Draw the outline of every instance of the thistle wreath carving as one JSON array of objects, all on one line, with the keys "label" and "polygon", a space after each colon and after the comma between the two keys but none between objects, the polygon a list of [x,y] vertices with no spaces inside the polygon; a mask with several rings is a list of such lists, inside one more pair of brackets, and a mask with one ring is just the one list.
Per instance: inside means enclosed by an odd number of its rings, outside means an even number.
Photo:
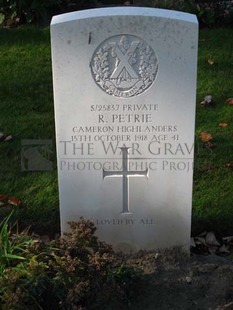
[{"label": "thistle wreath carving", "polygon": [[91,67],[93,77],[97,84],[107,93],[114,96],[127,98],[141,93],[152,85],[158,73],[158,60],[152,48],[141,39],[137,37],[129,35],[120,35],[108,39],[98,46],[92,58]]}]

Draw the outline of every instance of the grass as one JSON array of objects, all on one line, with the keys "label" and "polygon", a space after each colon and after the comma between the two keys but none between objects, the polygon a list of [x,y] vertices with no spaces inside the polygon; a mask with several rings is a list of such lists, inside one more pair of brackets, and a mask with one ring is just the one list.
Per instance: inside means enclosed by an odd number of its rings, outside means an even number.
[{"label": "grass", "polygon": [[0,112],[0,129],[6,133],[14,135],[14,141],[7,143],[1,143],[0,148],[1,155],[0,168],[0,192],[12,196],[19,197],[23,202],[23,208],[18,211],[22,225],[33,223],[33,227],[37,230],[40,225],[39,231],[50,230],[59,231],[59,224],[57,176],[56,171],[42,172],[21,172],[21,139],[52,139],[55,153],[54,114],[53,107],[52,81],[50,47],[50,37],[48,29],[40,29],[29,27],[31,28],[4,29],[0,29]]},{"label": "grass", "polygon": [[[29,172],[21,171],[21,139],[53,139],[53,154],[55,154],[55,143],[51,63],[49,29],[38,29],[30,27],[19,28],[15,29],[0,29],[0,131],[14,135],[14,141],[0,144],[0,193],[18,197],[23,202],[23,206],[17,211],[15,216],[19,217],[22,226],[32,225],[32,229],[41,233],[59,232],[59,206],[56,170],[45,172]],[[233,163],[233,106],[225,104],[226,99],[233,96],[232,74],[233,70],[233,44],[232,29],[228,28],[221,29],[206,29],[200,30],[197,97],[196,140],[193,203],[193,235],[207,229],[212,229],[223,234],[233,234],[232,224],[233,220],[233,169],[226,168],[224,164]],[[213,136],[214,148],[206,148],[198,137],[202,131],[207,131]],[[199,104],[206,95],[212,95],[214,99],[214,105],[209,107],[203,107]],[[219,122],[225,122],[229,125],[225,128],[219,127]],[[5,214],[1,209],[0,214],[3,218]],[[211,60],[215,63],[211,64],[207,61]],[[55,155],[52,161],[55,162]]]},{"label": "grass", "polygon": [[[232,234],[233,206],[233,194],[232,190],[233,178],[233,171],[225,166],[228,163],[233,163],[233,155],[232,151],[233,147],[233,106],[226,105],[226,99],[233,96],[232,71],[233,73],[233,57],[232,50],[233,46],[232,29],[205,29],[200,31],[198,67],[197,102],[196,119],[196,142],[194,181],[193,204],[193,233],[206,229],[218,231],[224,234]],[[213,141],[217,145],[213,148],[209,149],[203,146],[199,138],[199,134],[205,131],[209,132],[213,137]],[[207,107],[202,107],[199,103],[203,100],[206,95],[213,95],[213,106]],[[223,121],[229,125],[223,129],[218,125]],[[208,62],[210,59],[214,62],[212,65]]]}]

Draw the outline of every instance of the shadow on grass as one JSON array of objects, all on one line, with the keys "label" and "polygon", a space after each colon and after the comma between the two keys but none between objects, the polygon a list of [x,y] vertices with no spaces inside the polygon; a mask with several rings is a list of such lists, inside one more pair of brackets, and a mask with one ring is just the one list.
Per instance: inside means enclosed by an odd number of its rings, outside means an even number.
[{"label": "shadow on grass", "polygon": [[49,28],[38,28],[30,26],[21,26],[23,27],[13,28],[0,28],[0,47],[1,45],[14,46],[18,46],[28,44],[45,44],[45,42],[49,43],[50,41],[50,35],[48,29]]}]

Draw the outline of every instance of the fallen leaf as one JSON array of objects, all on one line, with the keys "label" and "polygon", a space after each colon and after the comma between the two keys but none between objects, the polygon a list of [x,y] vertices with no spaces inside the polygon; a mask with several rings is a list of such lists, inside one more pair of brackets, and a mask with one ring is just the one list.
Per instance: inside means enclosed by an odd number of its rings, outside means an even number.
[{"label": "fallen leaf", "polygon": [[13,139],[14,138],[10,135],[7,135],[5,139],[5,141],[9,141]]},{"label": "fallen leaf", "polygon": [[208,141],[210,142],[205,143],[205,146],[210,149],[211,148],[212,148],[216,147],[217,143],[215,143]]},{"label": "fallen leaf", "polygon": [[233,98],[229,98],[226,100],[226,104],[231,105],[233,105]]},{"label": "fallen leaf", "polygon": [[191,249],[196,253],[203,254],[205,254],[203,255],[209,254],[209,247],[206,245],[202,243],[198,242],[196,242],[196,247]]},{"label": "fallen leaf", "polygon": [[192,280],[192,278],[188,276],[187,275],[185,279],[188,284],[191,284]]},{"label": "fallen leaf", "polygon": [[8,203],[11,205],[18,206],[22,203],[21,202],[18,198],[14,197],[9,197],[8,199]]},{"label": "fallen leaf", "polygon": [[213,104],[213,97],[210,95],[208,95],[204,97],[204,99],[200,104],[203,106],[209,106]]},{"label": "fallen leaf", "polygon": [[227,127],[228,125],[228,124],[224,122],[220,122],[222,123],[219,123],[219,126],[223,128]]},{"label": "fallen leaf", "polygon": [[215,63],[213,59],[208,59],[208,63],[211,65],[213,65]]},{"label": "fallen leaf", "polygon": [[232,169],[233,171],[233,163],[231,162],[229,163],[227,163],[223,166],[228,169]]},{"label": "fallen leaf", "polygon": [[204,143],[211,141],[213,139],[212,135],[207,132],[201,132],[200,136],[199,136],[202,142],[206,142]]},{"label": "fallen leaf", "polygon": [[212,101],[213,97],[211,95],[207,95],[206,97],[205,95],[204,101],[205,99],[205,103],[206,101],[209,105]]},{"label": "fallen leaf", "polygon": [[229,236],[227,237],[223,237],[223,241],[228,244],[229,243],[233,243],[233,236]]},{"label": "fallen leaf", "polygon": [[218,250],[220,253],[230,253],[229,249],[228,248],[224,243]]},{"label": "fallen leaf", "polygon": [[0,197],[0,201],[3,201],[8,199],[8,196],[3,194],[1,194]]},{"label": "fallen leaf", "polygon": [[213,233],[215,232],[208,232],[205,239],[207,244],[211,246],[221,246],[221,245],[216,238],[215,234]]},{"label": "fallen leaf", "polygon": [[207,163],[203,163],[202,168],[202,169],[207,170],[213,170],[215,168],[214,164],[206,162]]},{"label": "fallen leaf", "polygon": [[7,135],[0,133],[0,141],[5,142],[12,140],[14,138],[10,135]]},{"label": "fallen leaf", "polygon": [[203,245],[207,246],[206,241],[207,240],[203,237],[196,237],[194,238],[196,245]]},{"label": "fallen leaf", "polygon": [[204,101],[200,102],[200,104],[201,106],[205,106],[207,104],[205,103],[207,102]]},{"label": "fallen leaf", "polygon": [[216,308],[216,310],[229,310],[233,309],[233,302],[231,302],[224,305],[220,305],[222,306]]}]

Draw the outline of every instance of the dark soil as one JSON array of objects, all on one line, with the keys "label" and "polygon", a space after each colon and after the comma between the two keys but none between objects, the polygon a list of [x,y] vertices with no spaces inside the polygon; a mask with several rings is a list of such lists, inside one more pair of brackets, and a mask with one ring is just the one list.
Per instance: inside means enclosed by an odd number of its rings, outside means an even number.
[{"label": "dark soil", "polygon": [[233,259],[231,255],[224,257],[213,254],[207,255],[203,255],[191,254],[190,258],[184,256],[177,249],[161,252],[140,252],[132,256],[128,256],[126,260],[129,265],[143,270],[142,284],[139,289],[137,296],[127,307],[115,309],[153,310],[157,309],[162,310],[212,310],[233,309]]},{"label": "dark soil", "polygon": [[[233,310],[233,245],[232,243],[228,255],[207,254],[214,249],[201,243],[199,254],[192,252],[189,257],[178,249],[158,251],[141,251],[135,254],[127,255],[119,254],[119,260],[128,266],[132,267],[142,272],[135,292],[134,282],[132,285],[132,291],[129,292],[129,296],[125,296],[125,304],[119,303],[115,300],[109,305],[101,306],[101,308],[95,307],[92,309],[111,310],[124,310],[128,309],[137,310]],[[51,224],[51,231],[45,227],[34,225],[32,231],[40,236],[41,240],[47,242],[55,237],[51,233],[53,226]]]}]

